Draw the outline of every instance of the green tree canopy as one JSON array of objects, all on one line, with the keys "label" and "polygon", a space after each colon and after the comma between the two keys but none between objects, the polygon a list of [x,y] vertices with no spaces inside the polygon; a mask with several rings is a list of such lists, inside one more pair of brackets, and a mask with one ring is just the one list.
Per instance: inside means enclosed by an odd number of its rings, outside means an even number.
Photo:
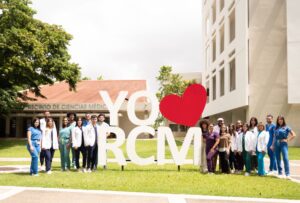
[{"label": "green tree canopy", "polygon": [[75,90],[77,81],[80,79],[80,69],[78,65],[70,62],[71,55],[68,52],[68,46],[72,36],[66,32],[61,26],[48,24],[34,18],[36,12],[30,7],[31,1],[27,0],[2,0],[0,3],[0,89],[0,114],[6,113],[20,105],[24,101],[31,99],[19,91],[27,89],[35,93],[36,96],[44,97],[40,91],[40,85],[52,84],[56,81],[64,81],[68,82],[70,86],[70,90]]},{"label": "green tree canopy", "polygon": [[[180,74],[176,74],[172,73],[172,67],[170,66],[162,66],[160,69],[158,77],[156,77],[159,83],[159,87],[158,91],[156,95],[159,101],[160,101],[166,96],[170,94],[175,94],[179,96],[181,96],[189,85],[197,83],[196,82],[196,80],[184,80]],[[160,113],[154,125],[155,129],[156,128],[164,121],[164,118]]]}]

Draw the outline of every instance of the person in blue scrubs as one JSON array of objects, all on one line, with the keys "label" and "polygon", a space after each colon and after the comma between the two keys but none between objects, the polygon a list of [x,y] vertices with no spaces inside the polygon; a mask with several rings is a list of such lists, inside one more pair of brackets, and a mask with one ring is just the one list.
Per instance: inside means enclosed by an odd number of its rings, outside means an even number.
[{"label": "person in blue scrubs", "polygon": [[27,135],[28,140],[27,147],[28,150],[31,156],[31,162],[30,171],[30,175],[34,176],[38,176],[38,170],[39,154],[41,150],[40,143],[41,145],[42,132],[40,128],[40,123],[38,118],[34,118],[32,121],[32,123],[31,127],[28,128]]},{"label": "person in blue scrubs", "polygon": [[268,175],[273,175],[277,174],[277,166],[275,153],[271,149],[271,147],[273,143],[274,134],[276,126],[273,123],[273,117],[270,113],[268,116],[267,114],[266,120],[267,124],[265,126],[266,131],[269,132],[269,141],[267,147],[267,151],[270,161],[269,170]]},{"label": "person in blue scrubs", "polygon": [[276,124],[276,128],[274,133],[275,137],[275,141],[273,143],[272,149],[275,149],[278,171],[278,177],[281,178],[285,178],[282,174],[281,159],[281,154],[283,158],[285,172],[287,180],[288,179],[290,179],[290,172],[288,154],[288,142],[293,139],[296,135],[294,131],[292,131],[290,127],[286,125],[285,119],[284,116],[278,116]]}]

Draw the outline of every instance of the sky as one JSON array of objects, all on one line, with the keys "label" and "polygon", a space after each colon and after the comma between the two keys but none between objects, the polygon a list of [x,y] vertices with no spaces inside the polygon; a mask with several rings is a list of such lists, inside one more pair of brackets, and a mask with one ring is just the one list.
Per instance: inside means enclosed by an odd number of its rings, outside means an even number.
[{"label": "sky", "polygon": [[106,79],[147,79],[148,89],[151,91],[156,91],[158,84],[155,78],[158,74],[160,67],[164,65],[172,66],[174,72],[200,72],[202,68],[201,31],[201,0],[46,0],[33,0],[33,7],[37,12],[36,18],[48,23],[62,25],[67,32],[73,35],[73,39],[70,44],[69,50],[72,57],[72,62],[78,63],[81,68],[82,76],[87,76],[94,79],[101,75]]}]

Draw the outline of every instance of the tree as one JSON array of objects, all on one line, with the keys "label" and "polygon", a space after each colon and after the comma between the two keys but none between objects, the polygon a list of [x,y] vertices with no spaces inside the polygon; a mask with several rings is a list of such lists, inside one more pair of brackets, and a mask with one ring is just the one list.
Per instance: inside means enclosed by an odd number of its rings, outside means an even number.
[{"label": "tree", "polygon": [[[181,96],[189,85],[197,83],[196,82],[196,80],[184,80],[180,74],[176,74],[172,73],[172,67],[170,66],[162,66],[160,69],[158,78],[157,76],[156,78],[159,83],[159,89],[156,95],[159,101],[160,101],[166,96],[170,94],[175,94],[179,96]],[[164,118],[160,113],[154,125],[154,128],[156,128],[164,122]]]},{"label": "tree", "polygon": [[66,33],[61,26],[48,24],[34,18],[36,12],[30,7],[31,1],[27,0],[2,0],[0,3],[0,89],[0,114],[7,113],[17,107],[22,107],[27,100],[34,99],[19,91],[26,89],[33,92],[39,97],[45,97],[41,94],[40,85],[52,84],[56,81],[64,81],[68,82],[71,90],[75,90],[77,81],[80,79],[80,69],[78,64],[69,62],[71,57],[68,52],[69,41],[73,38],[70,34]]}]

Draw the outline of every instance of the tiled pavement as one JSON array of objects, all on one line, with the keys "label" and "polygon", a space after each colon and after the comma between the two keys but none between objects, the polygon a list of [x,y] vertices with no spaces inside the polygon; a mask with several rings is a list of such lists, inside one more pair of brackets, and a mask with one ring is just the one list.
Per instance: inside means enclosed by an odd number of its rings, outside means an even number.
[{"label": "tiled pavement", "polygon": [[278,203],[291,202],[300,202],[296,200],[273,199],[253,198],[225,197],[217,196],[186,195],[162,194],[146,193],[124,192],[102,191],[80,190],[63,189],[43,188],[8,187],[0,186],[0,202],[7,203],[16,203],[20,202],[29,203],[50,203],[54,202],[58,203],[61,202],[66,203],[83,202],[87,202],[91,203],[95,202],[116,203],[123,203],[127,202],[134,203],[200,203],[204,202],[215,203],[231,203],[240,202],[244,203],[265,202],[274,202]]}]

